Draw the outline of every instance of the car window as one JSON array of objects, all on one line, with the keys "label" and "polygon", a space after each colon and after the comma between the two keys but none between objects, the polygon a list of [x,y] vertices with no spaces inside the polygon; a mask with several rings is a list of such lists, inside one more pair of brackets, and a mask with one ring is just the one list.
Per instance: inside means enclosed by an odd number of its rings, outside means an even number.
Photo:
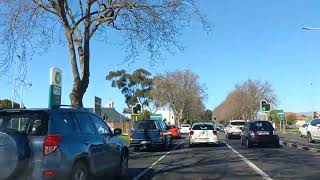
[{"label": "car window", "polygon": [[214,126],[209,124],[197,124],[193,126],[192,129],[193,130],[214,130]]},{"label": "car window", "polygon": [[42,136],[47,134],[48,129],[48,125],[49,115],[45,112],[3,112],[1,113],[0,114],[0,129],[13,129],[20,132],[25,133],[29,135]]},{"label": "car window", "polygon": [[316,123],[317,119],[315,119],[311,121],[310,124],[310,125],[315,126],[316,126],[317,122]]},{"label": "car window", "polygon": [[85,134],[95,134],[95,129],[90,118],[89,117],[87,113],[76,113],[75,115],[79,125],[82,133]]},{"label": "car window", "polygon": [[141,121],[139,122],[135,122],[133,125],[133,129],[137,130],[146,129],[157,129],[157,128],[154,121]]},{"label": "car window", "polygon": [[109,129],[105,122],[104,121],[98,117],[94,115],[90,115],[90,117],[93,121],[96,129],[98,133],[99,134],[110,135]]},{"label": "car window", "polygon": [[73,115],[73,113],[69,113],[63,112],[65,113],[55,113],[53,117],[53,121],[56,123],[52,123],[52,127],[55,132],[63,132],[64,134],[68,134],[75,133],[80,134],[81,132],[78,122],[75,119]]},{"label": "car window", "polygon": [[230,122],[230,125],[237,126],[241,126],[245,125],[245,122]]},{"label": "car window", "polygon": [[251,128],[253,131],[269,131],[274,130],[274,129],[271,123],[266,121],[259,121],[261,122],[256,122],[252,123]]}]

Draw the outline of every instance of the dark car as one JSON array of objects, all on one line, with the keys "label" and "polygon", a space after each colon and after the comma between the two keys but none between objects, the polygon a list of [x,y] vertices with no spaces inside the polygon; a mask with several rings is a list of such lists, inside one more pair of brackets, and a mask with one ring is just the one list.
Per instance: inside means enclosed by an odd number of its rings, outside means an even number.
[{"label": "dark car", "polygon": [[0,110],[0,179],[69,179],[73,180],[80,179],[89,179],[90,176],[101,175],[124,177],[127,175],[128,163],[128,146],[116,136],[122,133],[122,129],[115,129],[113,133],[106,123],[98,116],[82,108],[54,108],[52,109],[28,109],[6,110]]},{"label": "dark car", "polygon": [[276,131],[273,127],[271,123],[268,121],[247,121],[245,125],[242,133],[241,134],[241,145],[245,145],[249,148],[250,148],[254,145],[270,145],[268,144],[275,145],[276,147],[280,147],[279,141],[279,137]]},{"label": "dark car", "polygon": [[142,148],[160,148],[164,150],[168,150],[169,145],[172,144],[172,138],[171,133],[168,127],[163,121],[159,120],[144,120],[142,121],[134,122],[131,129],[131,138],[130,147],[134,147],[134,151],[139,151],[141,147]]}]

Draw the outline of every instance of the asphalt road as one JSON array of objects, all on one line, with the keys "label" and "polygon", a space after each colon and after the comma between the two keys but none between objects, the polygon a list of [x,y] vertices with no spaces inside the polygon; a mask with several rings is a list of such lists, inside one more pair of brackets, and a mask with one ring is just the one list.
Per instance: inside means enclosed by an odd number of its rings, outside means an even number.
[{"label": "asphalt road", "polygon": [[233,139],[229,140],[225,139],[221,136],[222,143],[217,146],[200,146],[189,148],[186,139],[182,139],[174,142],[170,152],[145,151],[139,152],[133,152],[130,154],[129,167],[129,179],[157,179],[161,180],[180,179],[194,179],[198,180],[203,179],[319,179],[320,173],[319,169],[320,165],[320,158],[319,154],[292,149],[284,147],[280,148],[266,147],[259,147],[248,149],[240,145],[239,139]]}]

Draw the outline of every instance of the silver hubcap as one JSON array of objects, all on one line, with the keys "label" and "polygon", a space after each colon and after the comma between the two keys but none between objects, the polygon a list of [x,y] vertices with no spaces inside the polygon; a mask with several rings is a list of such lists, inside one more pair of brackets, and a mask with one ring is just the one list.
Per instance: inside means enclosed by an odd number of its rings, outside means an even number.
[{"label": "silver hubcap", "polygon": [[74,179],[79,180],[86,180],[86,176],[84,170],[82,169],[78,169],[75,174],[74,177]]},{"label": "silver hubcap", "polygon": [[123,156],[122,165],[122,175],[126,175],[127,173],[128,165],[128,161],[127,157]]}]

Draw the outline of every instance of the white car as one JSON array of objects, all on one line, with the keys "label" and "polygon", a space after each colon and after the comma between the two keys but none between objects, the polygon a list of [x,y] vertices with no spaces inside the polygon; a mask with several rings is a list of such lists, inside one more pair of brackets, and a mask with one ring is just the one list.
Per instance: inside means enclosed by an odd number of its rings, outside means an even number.
[{"label": "white car", "polygon": [[201,144],[203,143],[208,144],[219,144],[219,140],[218,133],[215,129],[213,123],[194,123],[192,126],[192,127],[189,134],[189,146],[191,147],[196,144]]},{"label": "white car", "polygon": [[225,131],[226,135],[226,139],[227,137],[228,139],[232,137],[241,137],[241,133],[243,128],[244,128],[245,122],[245,120],[231,120]]},{"label": "white car", "polygon": [[307,133],[308,123],[304,123],[306,124],[301,125],[299,129],[299,133],[300,137],[307,137]]},{"label": "white car", "polygon": [[309,124],[307,128],[307,134],[308,140],[311,144],[312,143],[316,140],[320,140],[320,119],[313,119]]},{"label": "white car", "polygon": [[183,134],[189,134],[190,130],[190,127],[192,127],[188,124],[182,124],[180,129],[180,133]]}]

